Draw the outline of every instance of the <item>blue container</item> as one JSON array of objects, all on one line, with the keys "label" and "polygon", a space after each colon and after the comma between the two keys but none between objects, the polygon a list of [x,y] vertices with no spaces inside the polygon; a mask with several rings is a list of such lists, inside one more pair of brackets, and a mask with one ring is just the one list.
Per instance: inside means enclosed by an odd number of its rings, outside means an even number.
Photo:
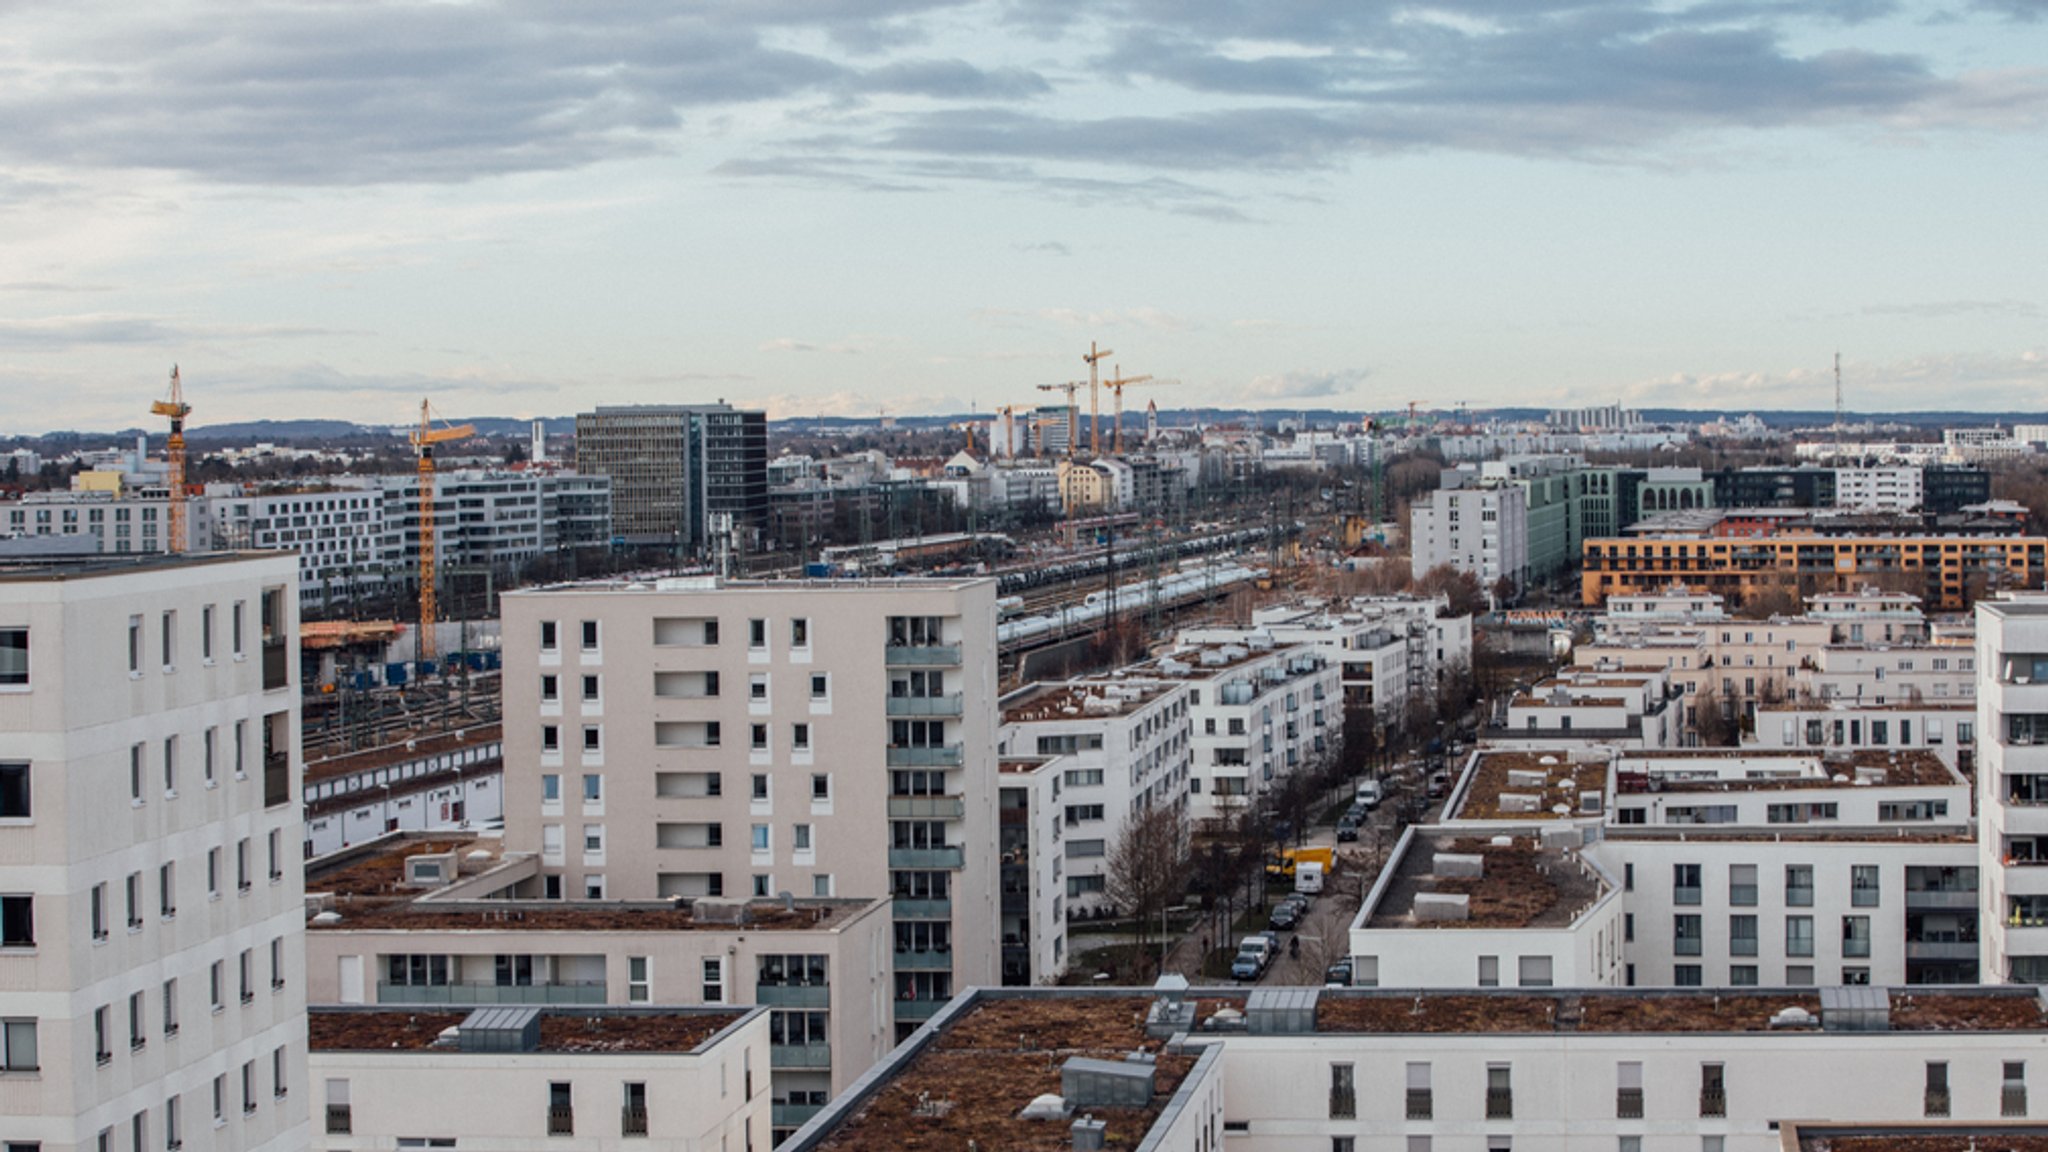
[{"label": "blue container", "polygon": [[437,662],[424,660],[416,663],[416,674],[423,679],[434,675],[437,670]]},{"label": "blue container", "polygon": [[407,665],[402,662],[386,664],[384,680],[387,686],[398,687],[407,684]]}]

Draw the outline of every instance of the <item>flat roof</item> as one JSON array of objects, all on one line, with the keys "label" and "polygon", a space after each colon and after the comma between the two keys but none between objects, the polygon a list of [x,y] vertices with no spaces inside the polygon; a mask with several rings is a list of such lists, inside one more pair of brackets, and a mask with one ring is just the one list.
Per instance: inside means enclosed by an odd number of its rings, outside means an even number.
[{"label": "flat roof", "polygon": [[1156,681],[1087,680],[1056,684],[1035,684],[1002,707],[1002,719],[1005,724],[1068,720],[1076,721],[1124,715],[1141,709],[1174,689],[1177,685]]},{"label": "flat roof", "polygon": [[[1622,754],[1613,762],[1616,796],[1655,793],[1674,795],[1813,789],[1855,788],[1859,770],[1871,783],[1859,786],[1894,788],[1967,786],[1965,779],[1932,752],[1924,749],[1832,751],[1722,749],[1672,750]],[[1757,772],[1761,775],[1721,775],[1722,767],[1734,772]]]},{"label": "flat roof", "polygon": [[193,568],[247,561],[293,559],[292,553],[265,551],[234,551],[169,554],[92,554],[73,561],[60,556],[23,557],[17,562],[0,555],[0,583],[54,582],[126,575],[171,569]]},{"label": "flat roof", "polygon": [[989,1152],[1062,1152],[1070,1146],[1070,1118],[1059,1121],[1024,1120],[1018,1114],[1039,1095],[1062,1093],[1061,1065],[1075,1057],[1121,1063],[1130,1053],[1142,1051],[1155,1058],[1152,1100],[1145,1108],[1090,1106],[1084,1111],[1107,1124],[1107,1149],[1136,1149],[1198,1059],[1198,1053],[1168,1053],[1164,1041],[1147,1036],[1145,1019],[1154,997],[1137,989],[1123,997],[1049,995],[985,998],[969,1007],[854,1110],[849,1118],[810,1147],[825,1149],[960,1150],[974,1145]]},{"label": "flat roof", "polygon": [[[1416,834],[1395,866],[1396,871],[1365,927],[1369,929],[1417,929],[1559,928],[1568,926],[1605,892],[1607,886],[1590,867],[1562,850],[1540,848],[1533,839],[1516,837],[1507,845],[1494,844],[1490,838]],[[1417,896],[1426,894],[1462,894],[1468,898],[1468,916],[1461,920],[1422,920],[1413,915]],[[1435,875],[1437,854],[1478,856],[1482,865],[1479,877]]]},{"label": "flat roof", "polygon": [[[1446,819],[1471,820],[1554,820],[1560,817],[1554,810],[1557,804],[1568,804],[1576,814],[1581,792],[1606,793],[1608,764],[1604,754],[1596,759],[1576,760],[1568,750],[1480,750],[1466,782],[1457,811],[1446,815]],[[1502,793],[1536,793],[1540,798],[1534,810],[1507,810],[1502,807]],[[1510,772],[1542,772],[1545,778],[1541,789],[1510,785]]]},{"label": "flat roof", "polygon": [[502,727],[498,721],[469,724],[454,731],[430,735],[418,735],[410,740],[308,761],[305,766],[304,781],[309,784],[422,759],[448,752],[502,740]]},{"label": "flat roof", "polygon": [[516,589],[502,593],[506,597],[518,597],[605,593],[690,594],[720,591],[789,592],[846,591],[851,592],[879,588],[901,589],[952,590],[997,583],[994,576],[958,577],[911,576],[760,579],[735,579],[712,576],[661,577],[653,580],[592,580]]},{"label": "flat roof", "polygon": [[[540,1035],[538,1052],[565,1054],[665,1053],[678,1054],[696,1052],[726,1028],[747,1014],[748,1009],[646,1008],[573,1008],[549,1006],[540,1009]],[[314,1006],[308,1012],[309,1050],[316,1052],[413,1052],[431,1050],[460,1055],[461,1049],[451,1046],[436,1047],[436,1042],[447,1029],[460,1027],[469,1013]]]},{"label": "flat roof", "polygon": [[2048,1124],[2017,1121],[1915,1125],[1830,1124],[1823,1122],[1787,1122],[1783,1128],[1795,1140],[1798,1152],[2048,1152]]}]

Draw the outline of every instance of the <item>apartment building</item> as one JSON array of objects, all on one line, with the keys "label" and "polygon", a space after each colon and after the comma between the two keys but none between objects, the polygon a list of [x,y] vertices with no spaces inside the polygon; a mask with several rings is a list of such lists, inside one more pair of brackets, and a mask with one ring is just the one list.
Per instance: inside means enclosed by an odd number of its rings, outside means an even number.
[{"label": "apartment building", "polygon": [[1826,535],[1785,532],[1773,535],[1741,536],[1664,532],[1623,538],[1588,538],[1583,544],[1582,603],[1594,608],[1613,595],[1652,591],[1675,582],[1719,594],[1737,605],[1765,591],[1792,583],[1843,592],[1880,575],[1892,574],[1914,581],[1924,602],[1942,610],[1957,611],[1987,592],[2039,587],[2048,554],[2048,538],[1904,532],[1894,534]]},{"label": "apartment building", "polygon": [[1355,597],[1336,606],[1313,602],[1255,608],[1249,626],[1212,625],[1180,630],[1178,638],[1181,644],[1268,643],[1277,646],[1313,645],[1338,665],[1346,707],[1370,708],[1381,725],[1398,724],[1411,694],[1434,690],[1451,671],[1471,668],[1472,617],[1449,615],[1447,599],[1406,596]]},{"label": "apartment building", "polygon": [[997,864],[991,855],[971,848],[996,843],[995,582],[991,580],[739,581],[700,578],[521,590],[503,597],[506,839],[510,847],[540,853],[543,898],[625,899],[897,896],[918,910],[900,915],[894,1019],[906,1033],[961,987],[997,983]]},{"label": "apartment building", "polygon": [[400,540],[387,523],[384,488],[336,487],[316,490],[262,491],[229,484],[214,484],[207,486],[205,497],[188,505],[199,512],[193,538],[220,548],[289,551],[298,554],[300,569],[297,590],[301,608],[319,608],[358,597],[382,595],[401,563]]},{"label": "apartment building", "polygon": [[730,516],[736,531],[765,531],[768,519],[767,433],[765,412],[742,410],[720,404],[602,407],[576,416],[576,459],[578,472],[610,478],[614,535],[624,543],[699,550],[710,542],[715,516]]},{"label": "apartment building", "polygon": [[55,536],[92,537],[100,553],[117,555],[163,553],[168,546],[168,496],[159,488],[125,495],[117,491],[92,491],[32,493],[6,505],[0,512],[0,536]]},{"label": "apartment building", "polygon": [[[1527,493],[1513,485],[1441,487],[1429,493],[1427,501],[1418,497],[1411,507],[1410,543],[1413,573],[1418,579],[1430,570],[1445,565],[1475,575],[1486,589],[1505,579],[1519,589],[1530,577]],[[1445,472],[1445,484],[1450,485],[1461,473]]]},{"label": "apartment building", "polygon": [[[896,1042],[891,1022],[893,929],[889,899],[590,901],[539,902],[531,898],[540,873],[538,857],[471,834],[409,833],[310,862],[308,888],[315,914],[307,935],[307,986],[314,1004],[369,1005],[460,1012],[479,1006],[568,1005],[611,1008],[764,1006],[770,1010],[759,1073],[772,1081],[773,1127],[790,1130],[860,1075]],[[930,951],[905,948],[912,964],[931,959]]]},{"label": "apartment building", "polygon": [[1977,773],[1980,820],[1978,844],[1985,905],[1984,979],[2025,984],[2048,984],[2048,866],[2048,760],[2048,596],[2015,596],[1978,605],[1976,649],[1980,683],[1976,704],[1980,740]]},{"label": "apartment building", "polygon": [[1123,669],[1126,679],[1185,684],[1193,754],[1188,777],[1188,817],[1197,825],[1227,821],[1259,801],[1279,778],[1318,757],[1335,754],[1342,731],[1342,694],[1338,666],[1313,645],[1267,646],[1228,644],[1177,647],[1171,654]]},{"label": "apartment building", "polygon": [[1673,705],[1682,692],[1659,671],[1567,669],[1502,702],[1496,722],[1485,729],[1484,738],[1493,744],[1541,744],[1545,747],[1596,744],[1637,748],[1665,748],[1681,744],[1683,725],[1679,708]]},{"label": "apartment building", "polygon": [[[613,534],[611,510],[612,482],[606,476],[547,471],[456,470],[436,473],[433,479],[436,554],[441,564],[509,568],[564,549],[608,546]],[[375,477],[373,483],[383,493],[391,556],[405,575],[412,576],[419,560],[421,526],[419,480],[415,473]]]},{"label": "apartment building", "polygon": [[1745,744],[1768,750],[1925,750],[1952,766],[1971,767],[1975,755],[1977,718],[1974,701],[1879,704],[1845,700],[1825,703],[1812,701],[1760,705],[1756,710],[1754,732],[1746,737]]},{"label": "apartment building", "polygon": [[1048,758],[1006,758],[1000,763],[999,818],[1000,937],[1003,986],[1022,986],[1047,982],[1064,973],[1067,959],[1065,860],[1062,853],[1066,815],[1061,801],[1068,757],[1055,756]]},{"label": "apartment building", "polygon": [[1187,811],[1193,748],[1188,688],[1183,684],[1141,681],[1118,676],[1025,687],[1003,698],[997,754],[1007,763],[1024,756],[1061,757],[1061,848],[1068,915],[1094,914],[1108,908],[1108,861],[1128,821],[1159,805]]},{"label": "apartment building", "polygon": [[772,1146],[768,1009],[508,1006],[444,1010],[319,1007],[310,1016],[311,1073],[318,1096],[311,1146],[315,1150],[374,1148],[532,1148],[584,1152],[630,1146],[665,1152],[703,1152]]},{"label": "apartment building", "polygon": [[0,1097],[0,1125],[10,1143],[46,1149],[298,1149],[307,1144],[303,909],[299,868],[296,563],[287,555],[191,554],[0,569],[0,970],[0,1054],[8,1087]]},{"label": "apartment building", "polygon": [[2040,1130],[2031,1082],[2048,1056],[2039,999],[2020,989],[1927,990],[1908,995],[1877,988],[1778,989],[1737,995],[1677,991],[1505,989],[1452,993],[1278,987],[1192,999],[1184,989],[981,989],[963,998],[783,1146],[787,1152],[912,1146],[939,1115],[976,1132],[980,1147],[1027,1147],[1057,1141],[1099,1148],[1112,1124],[1120,1145],[1156,1152],[1343,1152],[1387,1148],[1432,1152],[1477,1149],[1560,1152],[1594,1149],[1784,1152],[1784,1129],[1878,1131],[1937,1142],[1848,1146],[1963,1149],[1941,1141],[1943,1129],[1985,1148],[2017,1147]]},{"label": "apartment building", "polygon": [[431,737],[411,739],[402,744],[351,752],[307,763],[304,773],[305,853],[307,860],[375,840],[393,832],[480,826],[502,819],[502,744],[499,725],[494,722]]}]

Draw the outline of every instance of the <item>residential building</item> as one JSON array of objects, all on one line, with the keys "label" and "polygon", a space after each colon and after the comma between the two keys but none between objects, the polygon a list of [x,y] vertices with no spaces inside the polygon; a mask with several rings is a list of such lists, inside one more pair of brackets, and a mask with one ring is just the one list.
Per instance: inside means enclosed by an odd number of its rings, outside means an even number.
[{"label": "residential building", "polygon": [[908,935],[896,968],[895,1021],[906,1034],[958,988],[997,982],[997,873],[994,859],[971,848],[996,843],[995,580],[743,581],[698,578],[520,590],[503,596],[505,803],[507,845],[541,854],[540,896],[626,899],[897,896],[921,902],[921,914],[898,921]]},{"label": "residential building", "polygon": [[[611,536],[611,480],[605,476],[549,471],[452,470],[435,473],[435,550],[443,569],[462,566],[514,569],[533,559],[574,548],[607,546]],[[405,577],[414,577],[420,550],[419,484],[417,474],[396,474],[374,479],[384,496],[385,515],[392,542],[391,554]]]},{"label": "residential building", "polygon": [[1984,979],[2025,984],[2048,984],[2048,776],[2048,774],[2048,596],[2007,597],[1978,604],[1976,648],[1980,687],[1976,700],[1980,758],[1977,769],[1980,820],[1978,843],[1985,907]]},{"label": "residential building", "polygon": [[300,1149],[308,1145],[303,901],[298,856],[299,701],[295,559],[287,555],[195,554],[0,568],[0,987],[0,1054],[9,1088],[0,1097],[0,1127],[12,1145],[50,1149]]},{"label": "residential building", "polygon": [[719,404],[601,407],[576,417],[576,456],[578,472],[610,478],[614,537],[625,544],[663,546],[694,552],[711,544],[716,516],[729,516],[737,534],[765,531],[768,521],[766,414]]},{"label": "residential building", "polygon": [[[1411,564],[1417,579],[1436,567],[1446,566],[1473,574],[1488,589],[1504,580],[1519,589],[1529,580],[1527,493],[1512,485],[1484,487],[1442,487],[1428,494],[1428,500],[1418,497],[1411,507]],[[1461,473],[1445,472],[1446,484]]]},{"label": "residential building", "polygon": [[388,582],[400,576],[402,539],[386,521],[386,490],[376,487],[328,487],[282,491],[250,490],[237,485],[208,485],[205,498],[193,502],[213,546],[227,549],[284,550],[298,553],[300,569],[297,592],[301,608],[320,608],[359,597],[382,595]]},{"label": "residential building", "polygon": [[1062,854],[1066,814],[1061,801],[1068,757],[1004,759],[1000,765],[999,814],[1000,936],[1003,986],[1018,986],[1049,982],[1065,972],[1067,956],[1065,860]]},{"label": "residential building", "polygon": [[1587,539],[1584,544],[1582,600],[1593,608],[1615,594],[1646,593],[1676,582],[1720,595],[1737,605],[1765,591],[1792,583],[1821,590],[1845,591],[1886,573],[1911,581],[1924,602],[1941,610],[1959,610],[1986,592],[2039,586],[2048,556],[2048,540],[2040,537],[1917,534],[1836,536],[1787,532],[1768,536],[1740,537],[1669,533],[1640,537]]},{"label": "residential building", "polygon": [[768,1008],[572,1007],[528,1005],[463,1009],[319,1007],[310,1014],[311,1092],[316,1097],[312,1149],[522,1147],[580,1152],[629,1146],[669,1152],[697,1152],[772,1147],[769,1015]]},{"label": "residential building", "polygon": [[1683,717],[1673,704],[1683,693],[1658,671],[1596,670],[1568,669],[1510,698],[1500,706],[1498,721],[1485,729],[1484,736],[1491,743],[1538,743],[1550,746],[1601,744],[1623,747],[1652,749],[1676,746],[1683,736]]}]

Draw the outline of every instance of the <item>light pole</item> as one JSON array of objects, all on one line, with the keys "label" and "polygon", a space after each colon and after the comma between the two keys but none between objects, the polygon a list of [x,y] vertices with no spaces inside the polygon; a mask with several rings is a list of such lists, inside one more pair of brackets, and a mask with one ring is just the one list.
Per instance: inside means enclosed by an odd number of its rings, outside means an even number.
[{"label": "light pole", "polygon": [[1169,944],[1168,921],[1169,914],[1176,913],[1182,913],[1188,910],[1187,905],[1176,905],[1168,907],[1163,907],[1161,911],[1162,923],[1159,975],[1164,975],[1165,971]]}]

